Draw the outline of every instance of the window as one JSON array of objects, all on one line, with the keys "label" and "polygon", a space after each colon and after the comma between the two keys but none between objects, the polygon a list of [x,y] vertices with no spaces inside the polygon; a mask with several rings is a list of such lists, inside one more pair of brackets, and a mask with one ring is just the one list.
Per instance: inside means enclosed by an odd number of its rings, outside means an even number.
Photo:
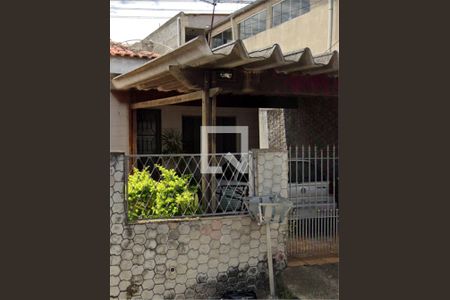
[{"label": "window", "polygon": [[265,30],[266,30],[266,24],[267,14],[265,9],[264,11],[252,16],[240,23],[239,24],[239,35],[240,39],[245,39],[256,34]]},{"label": "window", "polygon": [[289,20],[302,15],[310,11],[310,0],[285,0],[277,4],[272,7],[273,15],[273,26],[276,26]]},{"label": "window", "polygon": [[215,48],[222,45],[232,41],[232,32],[231,28],[227,30],[226,30],[219,34],[213,37],[212,38],[212,48]]}]

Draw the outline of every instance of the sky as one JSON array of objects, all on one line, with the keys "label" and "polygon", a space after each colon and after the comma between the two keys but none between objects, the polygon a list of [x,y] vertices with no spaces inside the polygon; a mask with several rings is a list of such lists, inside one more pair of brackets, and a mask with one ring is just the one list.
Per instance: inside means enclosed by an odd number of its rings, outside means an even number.
[{"label": "sky", "polygon": [[[110,37],[113,41],[120,42],[133,42],[144,38],[172,17],[182,11],[186,13],[212,13],[213,6],[200,0],[110,0]],[[244,2],[242,3],[218,3],[216,7],[216,13],[230,13],[246,5],[245,2],[250,2],[253,0],[221,0],[224,2]]]}]

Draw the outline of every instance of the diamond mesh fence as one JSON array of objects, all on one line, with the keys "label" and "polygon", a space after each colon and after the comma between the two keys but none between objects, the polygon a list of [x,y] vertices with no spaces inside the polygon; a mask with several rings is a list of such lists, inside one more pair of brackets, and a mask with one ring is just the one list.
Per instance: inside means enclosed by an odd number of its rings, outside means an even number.
[{"label": "diamond mesh fence", "polygon": [[[125,181],[126,191],[126,207],[129,221],[163,218],[177,218],[203,216],[244,214],[248,212],[243,204],[245,198],[253,194],[254,179],[251,153],[222,153],[204,155],[198,154],[175,154],[133,155],[126,156],[126,168],[127,172]],[[215,174],[202,173],[202,158],[204,163],[213,168],[220,168]]]}]

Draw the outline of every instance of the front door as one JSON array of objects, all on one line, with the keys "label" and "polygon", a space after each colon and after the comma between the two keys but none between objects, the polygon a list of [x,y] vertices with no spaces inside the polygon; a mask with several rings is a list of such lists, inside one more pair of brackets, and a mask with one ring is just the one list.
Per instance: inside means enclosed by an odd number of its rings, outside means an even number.
[{"label": "front door", "polygon": [[136,116],[137,120],[136,121],[137,128],[136,129],[136,138],[137,154],[156,154],[161,153],[161,114],[160,110],[138,109]]}]

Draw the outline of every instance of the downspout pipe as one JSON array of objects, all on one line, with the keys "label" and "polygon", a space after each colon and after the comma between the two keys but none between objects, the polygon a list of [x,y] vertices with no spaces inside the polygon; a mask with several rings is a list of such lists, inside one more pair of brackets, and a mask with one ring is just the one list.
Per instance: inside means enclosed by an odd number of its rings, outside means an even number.
[{"label": "downspout pipe", "polygon": [[328,17],[328,48],[327,52],[331,52],[333,35],[333,24],[334,6],[334,0],[328,0],[328,7],[329,5],[328,12],[329,12]]}]

